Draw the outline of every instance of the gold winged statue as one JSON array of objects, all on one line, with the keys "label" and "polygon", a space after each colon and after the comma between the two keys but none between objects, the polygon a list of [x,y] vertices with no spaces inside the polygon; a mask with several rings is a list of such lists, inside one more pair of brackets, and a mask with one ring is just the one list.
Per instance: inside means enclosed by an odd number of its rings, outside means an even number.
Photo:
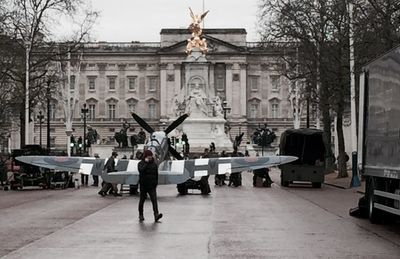
[{"label": "gold winged statue", "polygon": [[206,39],[202,38],[201,39],[202,33],[201,23],[209,11],[207,11],[204,13],[200,15],[195,15],[190,7],[189,6],[190,13],[191,19],[192,17],[192,22],[189,26],[188,28],[191,32],[192,34],[190,39],[188,39],[188,43],[186,48],[186,52],[189,56],[191,53],[193,48],[199,48],[202,52],[204,54],[208,52]]}]

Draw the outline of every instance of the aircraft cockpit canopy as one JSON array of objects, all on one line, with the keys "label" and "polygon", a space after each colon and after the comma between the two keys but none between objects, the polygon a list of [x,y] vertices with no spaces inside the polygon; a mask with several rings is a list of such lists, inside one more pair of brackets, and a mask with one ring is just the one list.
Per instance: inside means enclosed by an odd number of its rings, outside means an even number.
[{"label": "aircraft cockpit canopy", "polygon": [[163,142],[167,141],[167,140],[165,132],[159,131],[158,132],[156,131],[151,134],[146,144],[146,149],[150,150],[156,157],[157,160],[159,158],[157,157],[161,152],[161,147],[166,144]]}]

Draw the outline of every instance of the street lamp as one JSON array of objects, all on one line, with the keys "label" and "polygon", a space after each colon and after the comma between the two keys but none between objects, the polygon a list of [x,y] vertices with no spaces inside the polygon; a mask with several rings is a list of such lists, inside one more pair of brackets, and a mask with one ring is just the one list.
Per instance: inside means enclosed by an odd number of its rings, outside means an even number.
[{"label": "street lamp", "polygon": [[83,142],[83,152],[86,153],[86,114],[87,114],[89,110],[86,106],[87,106],[85,102],[82,109],[81,110],[82,115],[83,113],[84,125]]},{"label": "street lamp", "polygon": [[42,124],[44,116],[41,111],[39,111],[39,115],[37,117],[39,121],[40,136],[39,138],[40,140],[39,145],[42,146]]},{"label": "street lamp", "polygon": [[227,101],[223,101],[222,104],[222,108],[224,112],[224,118],[226,121],[226,116],[227,112],[230,112],[231,108],[229,107],[227,107]]}]

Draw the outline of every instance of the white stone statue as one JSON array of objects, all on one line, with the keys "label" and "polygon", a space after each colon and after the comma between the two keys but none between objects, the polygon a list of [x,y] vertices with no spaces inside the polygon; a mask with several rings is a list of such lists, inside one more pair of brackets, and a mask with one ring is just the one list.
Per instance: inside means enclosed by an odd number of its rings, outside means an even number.
[{"label": "white stone statue", "polygon": [[176,93],[172,101],[171,110],[171,112],[174,116],[178,117],[184,114],[186,110],[186,101],[183,96],[181,92],[177,94]]},{"label": "white stone statue", "polygon": [[218,96],[214,97],[213,104],[213,116],[216,117],[223,117],[223,111],[222,102],[221,98],[217,95]]},{"label": "white stone statue", "polygon": [[187,99],[187,110],[190,114],[194,115],[198,115],[204,117],[204,116],[208,117],[207,101],[207,97],[203,89],[198,86],[197,85],[195,89],[194,87]]}]

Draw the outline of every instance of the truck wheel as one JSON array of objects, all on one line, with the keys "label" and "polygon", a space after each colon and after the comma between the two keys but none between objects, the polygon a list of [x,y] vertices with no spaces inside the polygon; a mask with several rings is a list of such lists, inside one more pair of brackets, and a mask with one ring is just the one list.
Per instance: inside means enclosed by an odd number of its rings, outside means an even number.
[{"label": "truck wheel", "polygon": [[373,179],[371,179],[369,184],[368,195],[368,216],[371,223],[376,224],[380,222],[381,217],[380,212],[378,209],[374,208],[374,205],[376,197],[375,198],[374,193],[375,185]]},{"label": "truck wheel", "polygon": [[182,184],[178,184],[177,187],[178,193],[182,195],[186,195],[188,192],[188,190],[184,183]]},{"label": "truck wheel", "polygon": [[319,182],[312,182],[312,187],[315,188],[321,188],[321,183]]}]

